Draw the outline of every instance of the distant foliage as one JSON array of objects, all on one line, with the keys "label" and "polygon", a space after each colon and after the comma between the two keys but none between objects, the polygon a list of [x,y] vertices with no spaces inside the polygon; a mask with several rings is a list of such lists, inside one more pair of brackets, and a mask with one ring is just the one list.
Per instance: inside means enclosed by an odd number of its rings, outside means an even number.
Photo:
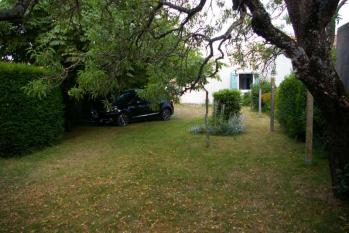
[{"label": "distant foliage", "polygon": [[[244,132],[246,128],[246,127],[243,122],[243,116],[239,114],[234,114],[229,117],[228,120],[224,120],[223,117],[211,119],[208,129],[209,133],[212,135],[222,135],[220,136],[236,135]],[[198,125],[191,128],[190,132],[194,134],[198,134],[205,133],[206,129],[205,125]]]},{"label": "distant foliage", "polygon": [[241,96],[240,91],[236,90],[232,90],[226,89],[214,93],[213,95],[214,99],[214,117],[222,116],[224,120],[228,120],[232,115],[237,115],[240,113],[241,107]]},{"label": "distant foliage", "polygon": [[[296,79],[294,74],[291,74],[281,83],[278,89],[277,95],[276,108],[277,118],[281,125],[286,131],[286,132],[290,137],[302,140],[305,140],[306,120],[306,99],[307,91],[305,87],[302,82]],[[314,111],[314,137],[316,145],[324,145],[326,140],[325,131],[325,121],[318,107],[317,109],[315,102]]]},{"label": "distant foliage", "polygon": [[[270,82],[266,81],[262,81],[261,85],[262,93],[262,111],[266,112],[270,110],[270,98],[267,98],[267,96],[264,97],[265,101],[263,101],[263,95],[267,93],[269,93],[269,97],[270,96],[271,90],[271,86]],[[258,110],[259,100],[259,85],[257,82],[255,85],[254,83],[251,90],[252,94],[252,98],[251,100],[252,102],[252,106],[254,110]]]},{"label": "distant foliage", "polygon": [[242,97],[242,106],[251,106],[251,92],[245,92]]},{"label": "distant foliage", "polygon": [[23,88],[29,81],[38,80],[45,73],[44,69],[23,64],[18,64],[0,63],[0,90],[1,94],[0,99],[0,157],[9,156],[21,154],[35,148],[50,144],[63,132],[63,109],[61,91],[58,89],[50,91],[47,95],[40,98],[31,97],[25,94]]}]

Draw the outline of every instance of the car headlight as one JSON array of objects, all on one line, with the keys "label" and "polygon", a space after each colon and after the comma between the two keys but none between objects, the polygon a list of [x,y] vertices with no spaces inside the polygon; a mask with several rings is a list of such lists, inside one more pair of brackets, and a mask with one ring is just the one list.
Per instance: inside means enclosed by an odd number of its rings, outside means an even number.
[{"label": "car headlight", "polygon": [[118,106],[112,106],[111,109],[111,111],[115,112],[113,111],[118,112],[121,111],[116,107]]}]

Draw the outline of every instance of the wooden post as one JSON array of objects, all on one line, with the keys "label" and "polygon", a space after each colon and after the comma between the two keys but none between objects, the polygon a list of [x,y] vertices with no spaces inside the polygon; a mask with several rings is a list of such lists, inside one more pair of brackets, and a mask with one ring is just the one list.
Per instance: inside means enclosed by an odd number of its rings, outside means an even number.
[{"label": "wooden post", "polygon": [[261,116],[262,110],[262,94],[261,81],[259,84],[259,94],[258,99],[259,97],[258,102],[258,110],[259,116]]},{"label": "wooden post", "polygon": [[253,99],[252,90],[250,90],[250,106],[251,112],[253,109]]},{"label": "wooden post", "polygon": [[209,147],[210,145],[209,131],[208,118],[209,101],[209,92],[205,89],[204,89],[206,93],[205,108],[205,120],[206,136],[206,147]]},{"label": "wooden post", "polygon": [[270,115],[270,131],[273,132],[274,130],[274,123],[275,113],[274,115],[275,111],[275,79],[273,76],[271,79],[271,98]]},{"label": "wooden post", "polygon": [[307,164],[311,164],[312,162],[312,157],[313,137],[313,97],[309,91],[307,91],[307,110],[306,129],[306,146],[305,163]]}]

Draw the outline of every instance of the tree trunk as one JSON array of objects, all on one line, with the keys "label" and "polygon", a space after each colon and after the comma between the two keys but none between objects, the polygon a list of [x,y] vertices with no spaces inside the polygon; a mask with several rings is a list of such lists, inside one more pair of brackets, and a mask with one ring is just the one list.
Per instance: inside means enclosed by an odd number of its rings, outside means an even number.
[{"label": "tree trunk", "polygon": [[326,120],[327,128],[328,152],[328,156],[332,181],[332,187],[335,195],[339,197],[344,197],[349,198],[349,190],[344,187],[344,184],[349,186],[349,176],[345,177],[342,173],[345,172],[345,168],[349,163],[349,109],[347,101],[346,103],[347,94],[342,83],[341,83],[333,65],[329,53],[326,58],[322,58],[319,63],[319,57],[316,63],[312,61],[306,69],[296,69],[298,78],[304,83],[312,94],[316,102],[323,114]]},{"label": "tree trunk", "polygon": [[336,195],[340,196],[345,195],[349,198],[349,190],[345,191],[341,185],[342,184],[349,185],[349,177],[340,177],[340,173],[344,172],[345,168],[349,163],[349,114],[347,109],[336,108],[330,109],[326,106],[324,104],[320,104],[320,107],[327,120],[327,130],[329,147],[329,162],[331,174],[332,182],[332,186],[334,191]]},{"label": "tree trunk", "polygon": [[[326,119],[328,128],[327,130],[329,145],[329,159],[334,193],[339,196],[343,191],[349,199],[349,190],[345,188],[341,189],[341,184],[349,185],[349,177],[344,178],[343,173],[346,167],[349,171],[349,96],[346,92],[343,84],[339,78],[332,63],[331,48],[326,30],[337,11],[339,0],[324,1],[304,0],[285,0],[288,14],[294,30],[295,38],[292,38],[272,24],[270,15],[266,10],[261,0],[245,0],[237,2],[244,4],[250,11],[252,18],[251,25],[254,32],[265,39],[270,43],[281,49],[287,57],[291,59],[297,78],[303,82],[313,96]],[[245,10],[241,6],[239,9]]]},{"label": "tree trunk", "polygon": [[[346,114],[337,112],[338,115],[330,114],[334,118],[328,122],[328,128],[329,150],[329,162],[331,174],[332,182],[332,186],[335,194],[340,197],[345,197],[349,198],[349,191],[344,189],[343,184],[349,185],[349,177],[345,177],[341,172],[345,172],[345,166],[348,166],[349,162],[349,115],[347,112]],[[348,169],[346,172],[349,173]]]}]

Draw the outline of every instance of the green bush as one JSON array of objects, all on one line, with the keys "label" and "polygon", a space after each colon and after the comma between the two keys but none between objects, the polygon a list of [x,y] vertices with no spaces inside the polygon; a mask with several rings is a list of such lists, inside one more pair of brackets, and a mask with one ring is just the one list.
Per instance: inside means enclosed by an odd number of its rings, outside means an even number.
[{"label": "green bush", "polygon": [[[227,121],[222,118],[211,119],[207,129],[209,133],[209,134],[214,135],[227,136],[236,135],[242,133],[246,130],[246,127],[243,122],[243,116],[239,114],[234,114],[236,115],[231,115]],[[204,125],[196,125],[190,129],[190,133],[197,134],[206,133],[206,126]]]},{"label": "green bush", "polygon": [[242,97],[242,106],[251,106],[251,92],[245,92]]},{"label": "green bush", "polygon": [[[302,82],[296,79],[294,74],[291,74],[281,83],[277,91],[276,112],[277,119],[290,137],[302,140],[306,139],[305,138],[306,124],[306,99],[307,91],[305,87]],[[319,147],[319,144],[323,146],[326,144],[325,125],[325,121],[318,107],[316,107],[316,102],[314,105],[314,136],[315,146]]]},{"label": "green bush", "polygon": [[13,155],[18,155],[36,148],[49,144],[63,132],[63,108],[61,91],[58,89],[51,91],[46,97],[41,99],[27,96],[22,89],[29,81],[39,78],[45,73],[44,69],[24,64],[20,64],[0,63],[0,90],[1,94],[0,99],[0,156],[5,157]]},{"label": "green bush", "polygon": [[228,120],[231,115],[235,115],[240,114],[241,106],[241,96],[240,91],[236,90],[234,90],[224,89],[213,94],[214,100],[214,117],[221,116],[221,114],[224,120]]},{"label": "green bush", "polygon": [[[252,100],[251,98],[253,110],[257,111],[258,110],[259,102],[259,85],[258,83],[254,83],[251,89],[252,96]],[[266,81],[262,81],[261,83],[262,95],[271,92],[271,86],[270,82]],[[270,109],[270,102],[263,102],[263,99],[262,102],[262,111],[269,111]]]}]

